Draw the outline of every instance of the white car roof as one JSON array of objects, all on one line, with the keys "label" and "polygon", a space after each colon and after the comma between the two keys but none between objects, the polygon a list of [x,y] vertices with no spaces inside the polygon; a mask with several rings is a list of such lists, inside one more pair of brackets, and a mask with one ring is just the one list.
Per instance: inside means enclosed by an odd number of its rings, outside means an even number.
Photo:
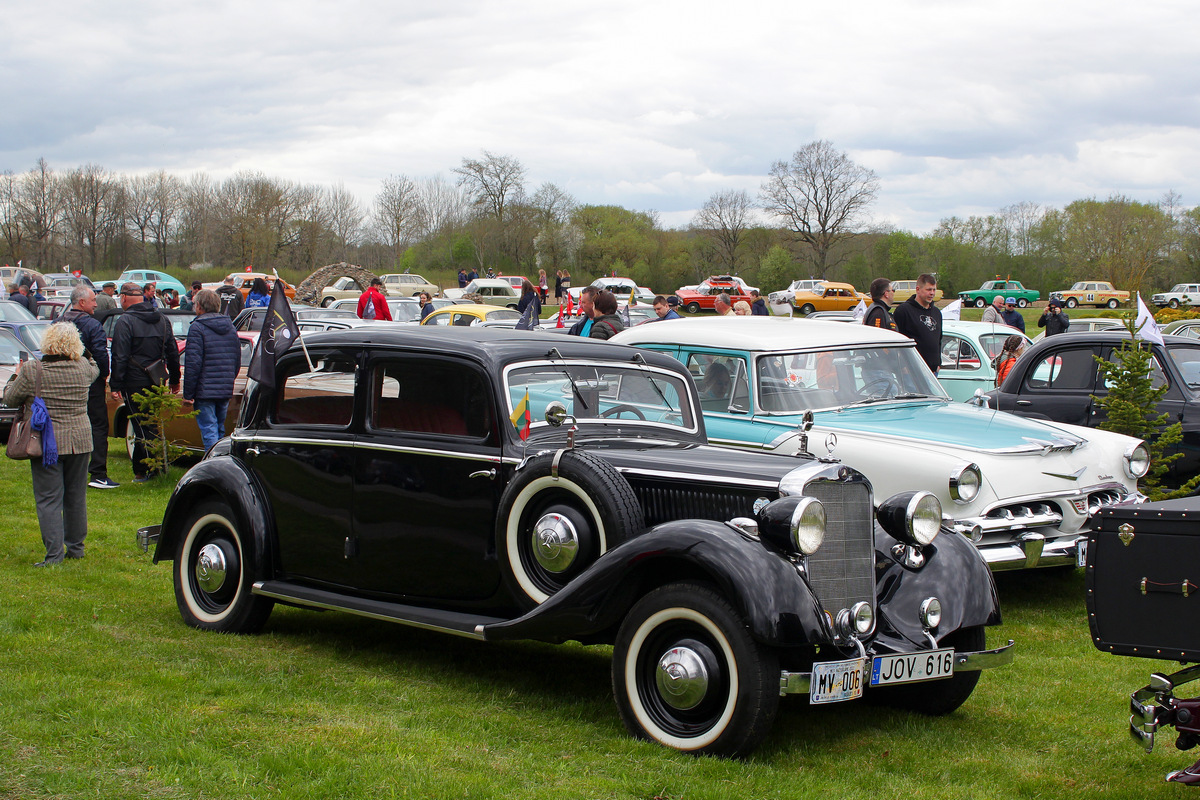
[{"label": "white car roof", "polygon": [[763,352],[866,345],[913,346],[912,340],[897,333],[866,326],[815,320],[798,320],[781,317],[746,316],[717,318],[675,320],[636,326],[614,336],[610,341],[625,344],[682,344]]},{"label": "white car roof", "polygon": [[471,283],[478,287],[501,287],[512,288],[511,284],[506,280],[497,278],[496,279],[478,278],[471,282]]}]

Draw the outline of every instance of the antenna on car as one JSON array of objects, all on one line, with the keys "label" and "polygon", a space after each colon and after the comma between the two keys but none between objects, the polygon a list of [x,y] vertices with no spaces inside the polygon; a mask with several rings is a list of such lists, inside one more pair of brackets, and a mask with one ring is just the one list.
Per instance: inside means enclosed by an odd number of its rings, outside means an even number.
[{"label": "antenna on car", "polygon": [[633,354],[631,360],[637,363],[640,363],[644,365],[647,364],[642,352],[638,351]]},{"label": "antenna on car", "polygon": [[545,356],[548,358],[554,358],[563,359],[562,354],[558,351],[557,347],[552,347]]}]

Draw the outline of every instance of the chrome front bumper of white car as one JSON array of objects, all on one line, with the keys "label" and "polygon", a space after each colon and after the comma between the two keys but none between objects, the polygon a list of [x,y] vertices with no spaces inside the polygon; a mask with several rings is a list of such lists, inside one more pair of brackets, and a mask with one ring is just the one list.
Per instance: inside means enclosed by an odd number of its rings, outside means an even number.
[{"label": "chrome front bumper of white car", "polygon": [[1086,537],[1082,532],[1090,519],[1102,506],[1137,501],[1138,497],[1119,484],[1107,484],[1085,488],[1073,493],[1009,499],[995,503],[978,516],[943,519],[946,527],[971,538],[989,566],[994,571],[1079,564]]}]

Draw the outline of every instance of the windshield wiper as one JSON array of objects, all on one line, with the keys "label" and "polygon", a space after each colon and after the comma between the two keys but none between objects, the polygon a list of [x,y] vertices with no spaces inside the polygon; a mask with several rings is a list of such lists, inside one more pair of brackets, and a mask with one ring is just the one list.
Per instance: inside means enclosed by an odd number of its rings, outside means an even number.
[{"label": "windshield wiper", "polygon": [[633,359],[633,363],[644,375],[649,383],[659,396],[667,408],[669,412],[673,413],[676,411],[666,396],[657,384],[654,377],[645,366],[641,353],[637,353]]}]

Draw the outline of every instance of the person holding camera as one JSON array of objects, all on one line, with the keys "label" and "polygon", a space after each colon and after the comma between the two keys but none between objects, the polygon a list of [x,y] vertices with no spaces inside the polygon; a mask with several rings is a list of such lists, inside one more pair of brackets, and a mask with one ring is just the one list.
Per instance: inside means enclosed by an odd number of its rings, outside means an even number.
[{"label": "person holding camera", "polygon": [[1051,299],[1039,320],[1037,326],[1046,328],[1046,337],[1068,331],[1069,326],[1069,318],[1066,313],[1062,311],[1059,300]]}]

